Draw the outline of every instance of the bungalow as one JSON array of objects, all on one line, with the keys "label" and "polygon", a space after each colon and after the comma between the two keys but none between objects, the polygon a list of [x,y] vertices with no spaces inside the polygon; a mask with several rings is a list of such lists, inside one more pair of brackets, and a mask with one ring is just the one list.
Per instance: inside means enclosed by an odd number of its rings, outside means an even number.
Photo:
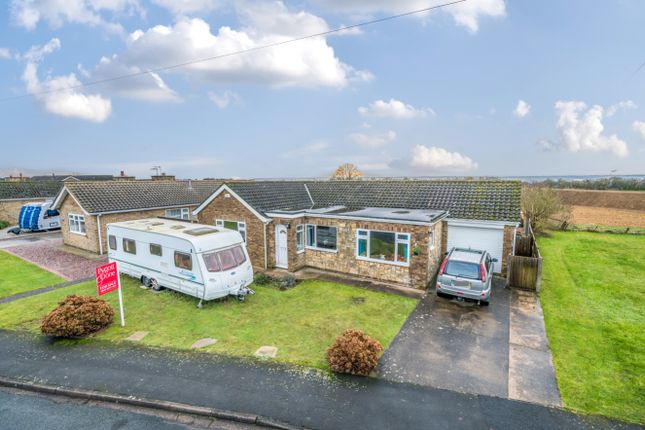
[{"label": "bungalow", "polygon": [[307,267],[424,288],[436,273],[444,252],[454,246],[487,249],[498,261],[495,265],[495,272],[505,272],[506,257],[512,254],[516,228],[520,220],[520,182],[491,180],[369,180],[335,181],[264,181],[232,182],[221,185],[192,212],[199,222],[238,230],[245,239],[252,263],[257,269],[282,268],[292,272]]},{"label": "bungalow", "polygon": [[0,220],[7,221],[12,225],[18,224],[18,217],[22,206],[27,203],[34,202],[41,202],[53,199],[62,187],[61,183],[57,181],[0,181]]},{"label": "bungalow", "polygon": [[52,208],[59,209],[62,223],[62,237],[65,244],[101,254],[107,251],[106,236],[106,227],[107,223],[154,217],[164,217],[191,220],[191,211],[221,185],[221,181],[193,181],[189,180],[171,181],[139,180],[135,181],[119,180],[121,181],[76,181],[66,182],[56,197]]}]

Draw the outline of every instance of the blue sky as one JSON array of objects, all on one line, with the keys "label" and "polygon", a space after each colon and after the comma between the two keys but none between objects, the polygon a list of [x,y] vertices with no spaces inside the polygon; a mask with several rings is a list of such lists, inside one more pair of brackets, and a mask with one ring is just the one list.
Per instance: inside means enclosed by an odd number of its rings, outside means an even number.
[{"label": "blue sky", "polygon": [[645,173],[645,68],[635,72],[645,60],[645,3],[640,0],[600,1],[536,1],[471,0],[430,13],[369,26],[353,31],[146,76],[71,90],[70,86],[270,43],[436,4],[436,0],[303,0],[299,1],[161,0],[13,0],[0,11],[0,99],[27,94],[31,96],[0,101],[1,156],[0,174],[61,172],[130,174],[145,178],[154,164],[179,177],[326,177],[341,162],[353,162],[369,176],[483,176],[584,174]]}]

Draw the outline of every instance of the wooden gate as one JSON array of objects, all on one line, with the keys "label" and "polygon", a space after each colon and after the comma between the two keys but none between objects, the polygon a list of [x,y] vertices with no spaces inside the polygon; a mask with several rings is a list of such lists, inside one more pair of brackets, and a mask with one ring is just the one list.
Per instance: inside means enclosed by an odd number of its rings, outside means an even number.
[{"label": "wooden gate", "polygon": [[514,255],[508,256],[507,267],[507,284],[512,287],[535,290],[539,292],[541,276],[542,259],[529,223],[527,221],[527,235],[521,235],[516,237]]}]

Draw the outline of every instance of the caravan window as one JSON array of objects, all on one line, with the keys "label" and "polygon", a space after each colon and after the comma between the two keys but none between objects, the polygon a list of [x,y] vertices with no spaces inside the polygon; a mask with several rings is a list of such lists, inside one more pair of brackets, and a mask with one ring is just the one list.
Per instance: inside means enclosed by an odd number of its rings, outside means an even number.
[{"label": "caravan window", "polygon": [[188,270],[192,270],[192,258],[190,254],[183,253],[181,252],[175,251],[174,256],[175,267],[182,268]]},{"label": "caravan window", "polygon": [[149,247],[150,253],[151,255],[162,256],[162,246],[158,244],[155,244],[151,243]]},{"label": "caravan window", "polygon": [[136,242],[133,240],[124,238],[123,241],[123,250],[128,253],[135,254],[136,254]]},{"label": "caravan window", "polygon": [[207,269],[210,272],[216,272],[230,270],[240,265],[246,261],[246,256],[241,246],[235,246],[234,248],[218,251],[203,254],[203,259]]},{"label": "caravan window", "polygon": [[110,249],[115,250],[117,249],[117,245],[116,238],[114,235],[109,235],[108,237],[109,247]]}]

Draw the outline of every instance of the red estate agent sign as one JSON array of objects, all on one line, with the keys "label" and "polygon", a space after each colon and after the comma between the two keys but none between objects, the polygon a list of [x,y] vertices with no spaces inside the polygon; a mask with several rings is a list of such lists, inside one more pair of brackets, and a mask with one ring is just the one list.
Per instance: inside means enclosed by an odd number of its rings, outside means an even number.
[{"label": "red estate agent sign", "polygon": [[116,261],[111,263],[97,267],[95,271],[97,283],[97,291],[99,296],[117,290],[118,294],[120,310],[121,326],[125,325],[124,317],[122,296],[121,292],[119,274]]}]

